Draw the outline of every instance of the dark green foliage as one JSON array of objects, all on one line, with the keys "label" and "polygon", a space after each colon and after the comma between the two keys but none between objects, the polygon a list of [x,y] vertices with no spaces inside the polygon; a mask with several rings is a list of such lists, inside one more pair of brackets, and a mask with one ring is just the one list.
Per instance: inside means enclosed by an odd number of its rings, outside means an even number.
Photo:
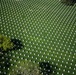
[{"label": "dark green foliage", "polygon": [[23,45],[21,41],[17,39],[11,39],[5,36],[1,35],[0,36],[0,55],[1,53],[1,52],[5,52],[9,50],[13,50],[11,49],[15,50],[23,48]]},{"label": "dark green foliage", "polygon": [[8,51],[8,50],[13,48],[14,45],[13,44],[11,41],[11,39],[5,36],[1,35],[0,36],[0,52],[3,51]]}]

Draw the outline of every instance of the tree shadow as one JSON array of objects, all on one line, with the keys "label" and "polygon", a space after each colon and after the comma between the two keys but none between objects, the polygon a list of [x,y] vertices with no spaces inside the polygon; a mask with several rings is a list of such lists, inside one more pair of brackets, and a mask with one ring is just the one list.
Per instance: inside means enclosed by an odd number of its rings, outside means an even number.
[{"label": "tree shadow", "polygon": [[[11,57],[8,55],[9,51],[14,50],[22,49],[24,47],[21,41],[17,39],[11,39],[11,41],[14,45],[15,46],[11,49],[6,50],[8,51],[3,51],[1,47],[0,50],[0,67],[1,75],[5,75],[8,73],[8,69],[11,65],[10,61]],[[4,74],[5,72],[6,74]]]},{"label": "tree shadow", "polygon": [[76,2],[76,0],[61,0],[61,4],[62,3],[68,6],[69,4],[69,6],[73,6]]},{"label": "tree shadow", "polygon": [[11,41],[14,45],[13,49],[15,50],[20,49],[22,49],[24,47],[22,43],[19,39],[11,39]]},{"label": "tree shadow", "polygon": [[40,62],[39,65],[40,69],[40,73],[44,74],[43,75],[55,75],[55,73],[53,74],[53,71],[56,72],[56,68],[58,67],[47,62]]},{"label": "tree shadow", "polygon": [[1,75],[6,75],[8,73],[8,69],[11,65],[12,64],[8,61],[10,61],[10,58],[7,54],[6,56],[4,52],[3,55],[0,56],[0,67]]},{"label": "tree shadow", "polygon": [[21,49],[24,47],[22,41],[21,41],[18,39],[11,39],[12,44],[13,42],[13,47],[9,49],[7,48],[6,52],[5,50],[2,49],[4,48],[0,48],[0,55],[3,53],[5,53],[9,51]]}]

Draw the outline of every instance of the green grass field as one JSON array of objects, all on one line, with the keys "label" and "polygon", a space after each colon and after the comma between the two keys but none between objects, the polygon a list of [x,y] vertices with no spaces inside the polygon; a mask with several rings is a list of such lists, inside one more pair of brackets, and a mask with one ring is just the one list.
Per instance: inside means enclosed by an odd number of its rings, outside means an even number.
[{"label": "green grass field", "polygon": [[[37,63],[43,61],[45,62],[49,61],[52,65],[56,66],[55,69],[57,70],[53,71],[53,74],[58,75],[75,75],[76,73],[76,37],[76,16],[75,18],[76,12],[76,4],[73,6],[67,6],[63,4],[58,0],[1,0],[1,19],[0,30],[0,34],[7,36],[10,38],[15,38],[21,40],[24,46],[22,49],[21,49],[10,51],[0,58],[2,61],[3,63],[6,59],[8,61],[5,63],[9,63],[14,66],[19,60],[21,61],[27,59]],[[7,69],[9,73],[9,69],[4,64],[3,68],[0,67],[1,68],[0,71],[1,75],[6,75],[7,73],[6,71]]]}]

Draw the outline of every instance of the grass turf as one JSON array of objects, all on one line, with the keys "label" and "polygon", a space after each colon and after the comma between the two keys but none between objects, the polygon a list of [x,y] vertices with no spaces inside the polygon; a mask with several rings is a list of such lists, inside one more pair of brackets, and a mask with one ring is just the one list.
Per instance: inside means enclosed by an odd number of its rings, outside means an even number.
[{"label": "grass turf", "polygon": [[[24,46],[24,48],[18,50],[10,51],[7,53],[4,54],[8,57],[1,58],[5,60],[9,57],[10,57],[9,63],[15,65],[13,64],[17,63],[17,59],[19,61],[27,59],[33,61],[39,62],[44,61],[48,61],[52,64],[56,66],[57,66],[56,71],[56,75],[75,75],[76,73],[75,69],[76,69],[76,58],[75,38],[75,24],[76,26],[75,18],[76,10],[75,12],[76,5],[72,6],[67,6],[63,4],[62,4],[57,0],[30,0],[32,1],[24,0],[1,0],[1,18],[0,33],[7,36],[11,38],[16,38],[21,40]],[[5,73],[3,70],[4,74],[6,74],[6,70]],[[5,69],[4,67],[3,69]],[[54,70],[53,72],[55,72]]]}]

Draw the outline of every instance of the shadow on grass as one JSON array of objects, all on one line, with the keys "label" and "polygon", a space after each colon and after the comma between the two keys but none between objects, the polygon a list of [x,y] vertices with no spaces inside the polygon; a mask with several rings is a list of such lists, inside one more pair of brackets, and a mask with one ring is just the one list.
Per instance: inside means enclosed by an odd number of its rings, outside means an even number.
[{"label": "shadow on grass", "polygon": [[0,75],[7,75],[8,71],[8,69],[11,65],[9,61],[10,61],[10,57],[4,53],[0,56],[0,71],[1,71]]},{"label": "shadow on grass", "polygon": [[[55,75],[55,73],[57,68],[58,67],[47,62],[40,62],[39,65],[40,69],[40,73],[44,74],[42,75]],[[53,73],[54,70],[54,74]]]},{"label": "shadow on grass", "polygon": [[69,4],[69,6],[73,6],[76,2],[76,0],[61,0],[61,4],[62,3],[68,6]]},{"label": "shadow on grass", "polygon": [[7,49],[7,51],[3,51],[1,47],[0,50],[0,71],[1,71],[0,75],[7,75],[8,70],[11,65],[11,63],[9,62],[11,58],[11,56],[10,58],[8,53],[10,52],[8,51],[21,49],[24,47],[21,41],[17,39],[11,39],[11,41],[14,45],[15,46],[11,49]]},{"label": "shadow on grass", "polygon": [[11,39],[11,43],[12,41],[14,45],[13,50],[22,49],[24,47],[22,43],[19,39]]},{"label": "shadow on grass", "polygon": [[[2,49],[4,48],[0,48],[0,54],[3,53],[5,53],[9,51],[21,49],[24,47],[22,41],[21,41],[18,39],[11,39],[11,41],[13,44],[13,48],[8,49],[8,47],[6,51],[4,50]],[[6,44],[7,44],[7,43],[6,42]]]}]

